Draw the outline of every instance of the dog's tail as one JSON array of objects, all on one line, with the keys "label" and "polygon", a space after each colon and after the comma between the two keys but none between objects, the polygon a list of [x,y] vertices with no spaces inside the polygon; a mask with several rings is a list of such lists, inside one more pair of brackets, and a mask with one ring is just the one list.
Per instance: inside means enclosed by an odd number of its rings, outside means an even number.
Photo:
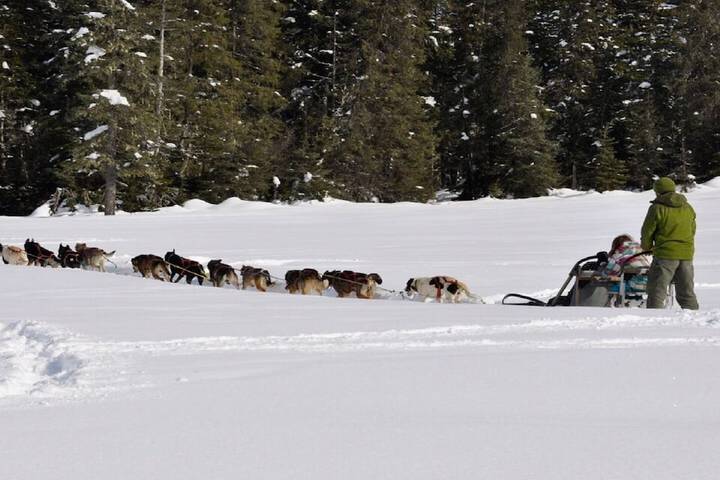
[{"label": "dog's tail", "polygon": [[[111,260],[108,258],[107,254],[104,254],[103,256],[105,260],[109,262],[111,264],[116,268],[118,268],[117,264],[116,264]],[[116,252],[114,252],[114,251],[109,254],[111,255]]]},{"label": "dog's tail", "polygon": [[103,255],[107,257],[109,257],[113,256],[116,252],[116,250],[113,251],[109,252],[107,252],[103,251]]}]

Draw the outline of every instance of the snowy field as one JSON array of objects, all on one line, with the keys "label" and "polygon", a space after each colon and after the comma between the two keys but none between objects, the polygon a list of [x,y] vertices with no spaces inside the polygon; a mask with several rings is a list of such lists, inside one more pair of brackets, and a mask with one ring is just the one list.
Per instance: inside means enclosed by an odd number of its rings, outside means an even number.
[{"label": "snowy field", "polygon": [[[150,214],[40,218],[0,218],[0,243],[21,245],[30,236],[49,248],[78,241],[117,251],[107,273],[0,265],[0,479],[550,479],[715,479],[720,469],[720,183],[717,179],[688,195],[698,214],[696,279],[701,311],[622,309],[512,307],[495,304],[509,291],[545,295],[560,286],[574,260],[608,248],[613,236],[624,232],[638,236],[651,193],[562,194],[553,197],[516,201],[484,200],[466,203],[373,205],[338,202],[284,206],[230,200],[216,207],[198,201]],[[380,273],[385,288],[401,291],[409,277],[448,274],[463,280],[490,304],[440,304],[403,300],[383,292],[384,298],[371,301],[285,294],[281,285],[267,293],[161,283],[132,276],[129,260],[139,253],[163,254],[174,247],[179,254],[203,261],[218,257],[231,264],[262,266],[280,278],[291,268],[344,269]]]}]

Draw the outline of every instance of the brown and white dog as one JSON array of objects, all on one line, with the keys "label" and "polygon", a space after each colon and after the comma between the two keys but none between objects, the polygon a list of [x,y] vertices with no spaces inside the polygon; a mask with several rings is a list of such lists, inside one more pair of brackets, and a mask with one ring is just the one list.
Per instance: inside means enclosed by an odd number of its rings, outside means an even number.
[{"label": "brown and white dog", "polygon": [[382,278],[376,273],[372,273],[368,274],[350,271],[326,271],[322,277],[323,281],[327,280],[329,284],[337,293],[338,297],[342,298],[347,296],[354,292],[358,298],[365,299],[373,299],[377,286],[382,284]]},{"label": "brown and white dog", "polygon": [[60,259],[51,251],[43,247],[32,239],[26,239],[24,246],[25,252],[27,255],[29,261],[28,265],[35,265],[44,267],[47,266],[54,268],[60,267],[61,265]]},{"label": "brown and white dog", "polygon": [[329,280],[322,278],[317,270],[309,268],[299,270],[290,270],[285,273],[286,289],[291,295],[298,292],[305,295],[315,292],[322,296],[324,290],[329,287]]},{"label": "brown and white dog", "polygon": [[26,253],[21,247],[10,245],[4,245],[0,244],[0,247],[2,259],[5,264],[18,265],[28,265],[29,261]]},{"label": "brown and white dog", "polygon": [[85,269],[89,268],[99,270],[97,271],[105,272],[105,262],[107,258],[113,255],[116,251],[106,252],[99,248],[93,247],[89,247],[84,243],[76,243],[75,249],[79,256],[81,265]]},{"label": "brown and white dog", "polygon": [[170,281],[171,275],[166,263],[161,257],[150,254],[143,254],[132,258],[131,262],[133,266],[133,270],[141,274],[145,278],[152,278],[163,281]]},{"label": "brown and white dog", "polygon": [[242,278],[242,289],[244,290],[249,286],[253,286],[258,290],[262,292],[266,292],[268,287],[274,285],[274,284],[268,271],[263,269],[250,266],[243,266],[240,270]]},{"label": "brown and white dog", "polygon": [[208,268],[210,275],[210,279],[215,287],[223,287],[226,283],[234,286],[238,289],[240,289],[240,283],[237,275],[234,269],[229,265],[223,264],[221,259],[216,260],[211,260],[208,264]]},{"label": "brown and white dog", "polygon": [[452,277],[446,276],[436,276],[434,277],[424,277],[412,278],[407,281],[405,292],[410,295],[417,293],[426,298],[432,298],[441,303],[448,300],[455,304],[460,300],[468,298],[472,296],[467,286],[462,282]]}]

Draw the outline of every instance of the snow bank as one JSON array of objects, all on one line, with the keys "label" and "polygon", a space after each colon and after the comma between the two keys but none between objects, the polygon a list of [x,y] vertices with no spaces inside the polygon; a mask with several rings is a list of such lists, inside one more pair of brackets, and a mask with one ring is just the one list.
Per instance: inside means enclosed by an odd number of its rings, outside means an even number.
[{"label": "snow bank", "polygon": [[49,202],[46,202],[35,209],[29,216],[33,218],[39,218],[48,217],[52,216],[51,210]]},{"label": "snow bank", "polygon": [[720,177],[715,177],[715,178],[709,181],[702,184],[702,186],[711,188],[716,189],[720,189]]}]

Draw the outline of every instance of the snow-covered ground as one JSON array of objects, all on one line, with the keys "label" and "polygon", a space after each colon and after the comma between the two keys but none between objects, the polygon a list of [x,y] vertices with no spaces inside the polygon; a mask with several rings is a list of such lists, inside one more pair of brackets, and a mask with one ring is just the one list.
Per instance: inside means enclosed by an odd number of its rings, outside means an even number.
[{"label": "snow-covered ground", "polygon": [[[688,195],[698,213],[696,280],[702,311],[509,307],[496,304],[509,291],[537,294],[558,288],[574,260],[607,248],[617,233],[637,234],[652,194],[557,192],[555,197],[515,201],[485,200],[465,203],[373,205],[338,202],[284,206],[230,200],[216,207],[198,201],[154,213],[115,216],[80,215],[51,218],[0,218],[0,243],[21,245],[28,236],[51,248],[78,241],[116,251],[112,273],[0,266],[0,479],[481,479],[713,479],[720,470],[720,248],[720,182],[714,181]],[[461,279],[491,304],[438,304],[403,300],[389,294],[375,301],[286,295],[280,285],[268,294],[144,280],[131,275],[129,258],[141,253],[163,254],[173,248],[186,257],[265,267],[279,278],[290,268],[345,269],[381,273],[386,289],[401,290],[409,277],[448,273]]]}]

